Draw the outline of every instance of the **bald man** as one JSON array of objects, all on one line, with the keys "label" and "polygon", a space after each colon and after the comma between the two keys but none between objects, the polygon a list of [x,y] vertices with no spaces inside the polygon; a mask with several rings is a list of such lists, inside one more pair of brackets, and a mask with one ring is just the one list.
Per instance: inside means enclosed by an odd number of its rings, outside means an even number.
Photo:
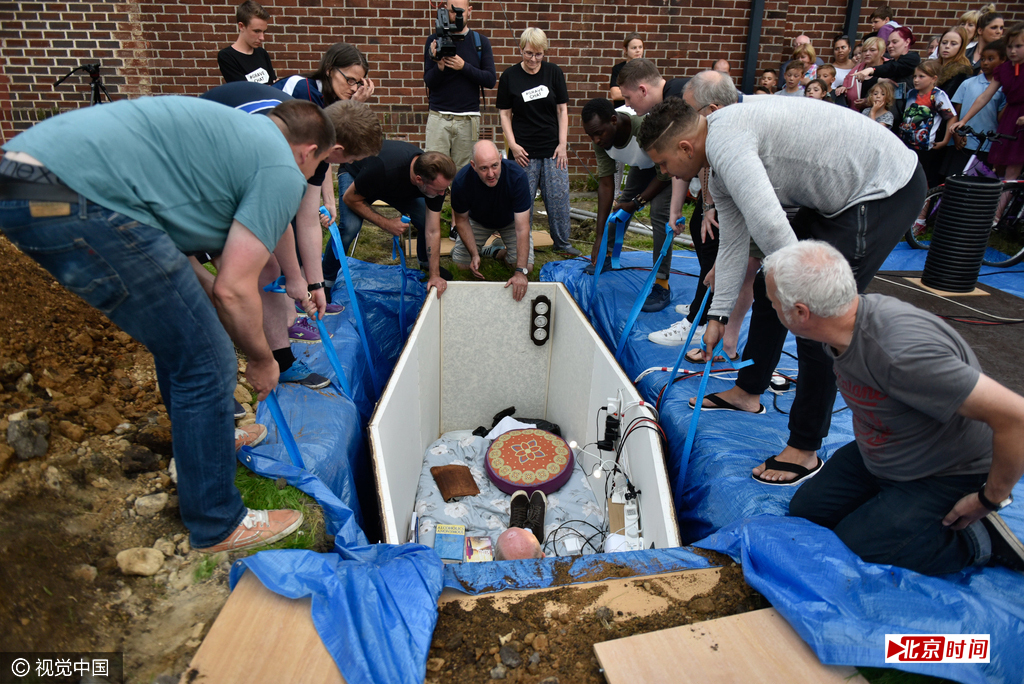
[{"label": "bald man", "polygon": [[[492,141],[482,140],[474,144],[472,161],[458,172],[452,184],[451,195],[454,224],[459,237],[451,253],[452,261],[462,270],[468,269],[479,279],[485,278],[479,271],[481,255],[501,261],[516,270],[505,285],[511,286],[514,300],[521,301],[528,288],[528,276],[532,269],[534,258],[530,221],[530,212],[532,205],[528,175],[515,161],[503,157]],[[492,244],[485,247],[486,241],[496,232],[501,236]]]},{"label": "bald man", "polygon": [[518,490],[511,495],[509,527],[498,538],[495,544],[495,560],[541,559],[545,557],[542,546],[544,535],[544,526],[547,498],[543,491],[537,490],[529,495],[523,490]]}]

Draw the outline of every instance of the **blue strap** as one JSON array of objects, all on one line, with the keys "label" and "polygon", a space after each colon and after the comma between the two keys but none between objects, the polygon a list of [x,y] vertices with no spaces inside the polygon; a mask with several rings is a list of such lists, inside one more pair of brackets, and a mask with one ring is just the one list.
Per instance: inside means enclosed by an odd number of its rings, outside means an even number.
[{"label": "blue strap", "polygon": [[[652,289],[658,274],[661,263],[672,247],[673,229],[667,221],[665,225],[666,238],[652,270],[634,303],[618,342],[615,353],[615,359],[619,360],[627,339],[648,296]],[[685,217],[680,217],[676,223],[685,226]]]},{"label": "blue strap", "polygon": [[[342,241],[335,222],[332,220],[328,228],[334,240],[333,245],[336,256],[341,265],[346,287],[356,326],[367,362],[374,387],[377,397],[381,392],[381,384],[369,345],[365,326],[356,295],[350,271],[347,262],[347,257],[342,251]],[[325,207],[321,206],[319,212],[329,218],[330,214]]]},{"label": "blue strap", "polygon": [[625,232],[632,216],[631,214],[626,214],[622,209],[615,213],[622,212],[624,216],[620,216],[615,225],[615,236],[611,258],[611,265],[613,269],[620,268],[620,257],[624,240]]},{"label": "blue strap", "polygon": [[[668,383],[662,393],[659,403],[658,410],[664,401],[676,377],[683,358],[686,352],[689,348],[694,334],[698,325],[691,325],[685,342],[681,347],[673,368],[669,377]],[[700,321],[711,293],[711,289],[707,289],[704,297],[694,319],[695,322]]]},{"label": "blue strap", "polygon": [[305,466],[297,445],[291,432],[286,422],[277,397],[277,391],[276,389],[268,394],[266,401],[268,408],[281,436],[292,464],[301,469],[305,470]]},{"label": "blue strap", "polygon": [[598,287],[598,282],[607,255],[608,239],[609,234],[616,224],[621,222],[624,226],[629,221],[630,215],[622,209],[619,209],[607,218],[601,241],[596,265],[594,274],[593,293],[591,300],[591,308],[592,312],[597,297]]},{"label": "blue strap", "polygon": [[[393,236],[392,251],[392,261],[396,256],[396,251],[400,261],[401,273],[399,310],[399,320],[400,334],[404,343],[406,333],[406,329],[405,308],[404,304],[406,288],[406,264],[404,250],[401,244],[401,238],[398,236]],[[408,224],[412,221],[408,216],[402,215],[401,220],[403,224]]]},{"label": "blue strap", "polygon": [[[724,357],[723,348],[724,337],[717,342],[710,357],[706,363],[699,386],[685,441],[682,464],[688,462],[695,436],[698,419],[702,406],[715,357],[721,353]],[[753,364],[753,360],[749,359],[733,365],[735,369],[739,369]],[[702,338],[700,348],[705,351],[706,347]],[[674,376],[670,380],[670,384]]]},{"label": "blue strap", "polygon": [[[323,322],[319,317],[318,311],[313,319],[317,326],[325,353],[335,373],[336,379],[334,384],[341,393],[350,398],[353,396],[339,359],[334,348],[329,334]],[[285,285],[286,279],[283,275],[263,288],[266,292],[286,293]]]}]

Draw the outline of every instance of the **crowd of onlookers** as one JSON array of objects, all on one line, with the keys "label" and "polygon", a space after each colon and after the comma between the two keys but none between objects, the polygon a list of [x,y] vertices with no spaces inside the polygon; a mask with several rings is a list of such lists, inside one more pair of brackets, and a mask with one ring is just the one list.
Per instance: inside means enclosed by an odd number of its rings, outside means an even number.
[{"label": "crowd of onlookers", "polygon": [[1024,159],[1024,134],[1016,141],[1004,139],[995,143],[958,132],[965,123],[979,133],[995,131],[1013,136],[1024,132],[1024,79],[1019,66],[1024,59],[1024,24],[1006,27],[1003,16],[991,5],[962,14],[957,24],[931,37],[927,47],[909,26],[901,26],[891,8],[885,4],[871,12],[872,31],[857,42],[843,34],[832,40],[832,61],[825,64],[805,35],[796,37],[790,59],[777,69],[764,69],[752,94],[809,97],[854,109],[891,130],[918,154],[930,186],[939,185],[946,176],[962,172],[973,154],[991,165],[1003,177],[1010,179],[1019,177]]}]

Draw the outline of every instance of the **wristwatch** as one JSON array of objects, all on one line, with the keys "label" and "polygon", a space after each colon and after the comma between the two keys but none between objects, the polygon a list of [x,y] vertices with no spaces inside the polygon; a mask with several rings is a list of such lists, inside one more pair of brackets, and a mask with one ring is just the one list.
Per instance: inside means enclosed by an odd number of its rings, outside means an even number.
[{"label": "wristwatch", "polygon": [[522,267],[516,267],[516,272],[523,274],[523,275],[528,277],[529,273],[530,272],[528,268]]},{"label": "wristwatch", "polygon": [[1010,505],[1013,501],[1012,493],[1005,499],[999,502],[993,502],[987,498],[984,492],[987,481],[978,491],[978,497],[983,506],[991,511],[998,511]]},{"label": "wristwatch", "polygon": [[715,321],[720,322],[723,326],[727,326],[729,321],[729,317],[720,315],[709,315],[706,317],[708,321]]},{"label": "wristwatch", "polygon": [[646,200],[644,200],[640,194],[635,195],[630,201],[636,205],[638,211],[643,208],[646,204]]},{"label": "wristwatch", "polygon": [[325,288],[326,285],[324,281],[313,283],[309,283],[307,289],[310,292],[321,289]]}]

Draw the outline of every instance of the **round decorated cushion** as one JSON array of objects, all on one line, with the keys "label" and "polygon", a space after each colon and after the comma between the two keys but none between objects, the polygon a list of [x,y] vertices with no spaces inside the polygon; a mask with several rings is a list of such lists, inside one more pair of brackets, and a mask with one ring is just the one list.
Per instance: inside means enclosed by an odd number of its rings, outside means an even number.
[{"label": "round decorated cushion", "polygon": [[571,476],[573,468],[573,455],[567,443],[558,435],[539,429],[519,429],[504,433],[494,440],[486,455],[485,466],[487,474],[499,489],[510,494],[523,489],[528,495],[537,489],[549,494],[561,488]]}]

